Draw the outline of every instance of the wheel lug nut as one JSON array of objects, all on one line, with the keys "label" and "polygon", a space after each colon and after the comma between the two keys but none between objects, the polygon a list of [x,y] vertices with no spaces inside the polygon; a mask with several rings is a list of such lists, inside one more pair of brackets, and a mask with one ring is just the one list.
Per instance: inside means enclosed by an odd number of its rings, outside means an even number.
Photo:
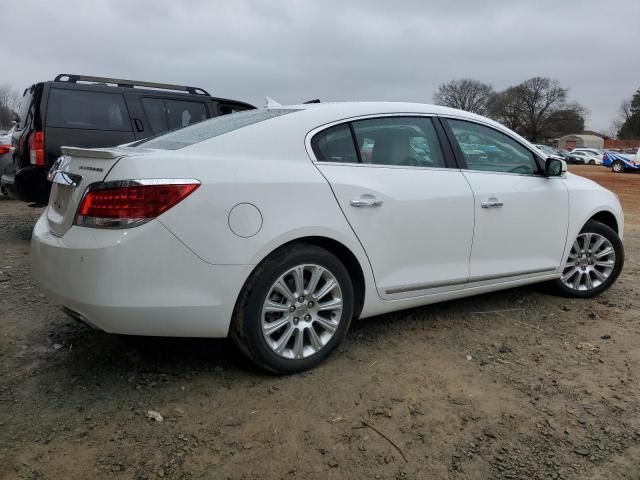
[{"label": "wheel lug nut", "polygon": [[293,305],[292,304],[289,308],[290,313],[291,312],[294,312],[296,309],[297,308]]},{"label": "wheel lug nut", "polygon": [[298,302],[300,303],[304,302],[304,298],[303,296],[299,296],[298,298]]},{"label": "wheel lug nut", "polygon": [[305,315],[304,319],[307,321],[311,320],[311,315],[307,314],[308,315]]},{"label": "wheel lug nut", "polygon": [[315,305],[314,304],[311,300],[308,304],[308,307],[311,308]]},{"label": "wheel lug nut", "polygon": [[299,323],[299,319],[298,317],[294,317],[293,320],[294,325],[297,325]]}]

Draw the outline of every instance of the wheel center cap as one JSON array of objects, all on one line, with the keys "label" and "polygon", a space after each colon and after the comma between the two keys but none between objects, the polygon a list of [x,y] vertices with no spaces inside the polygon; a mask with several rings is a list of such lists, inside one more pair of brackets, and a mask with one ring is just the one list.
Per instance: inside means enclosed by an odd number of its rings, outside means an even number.
[{"label": "wheel center cap", "polygon": [[580,266],[588,266],[589,264],[589,259],[586,257],[581,257],[578,262]]},{"label": "wheel center cap", "polygon": [[307,314],[308,312],[308,308],[306,304],[302,304],[302,305],[297,306],[296,310],[296,314],[299,316],[303,316]]}]

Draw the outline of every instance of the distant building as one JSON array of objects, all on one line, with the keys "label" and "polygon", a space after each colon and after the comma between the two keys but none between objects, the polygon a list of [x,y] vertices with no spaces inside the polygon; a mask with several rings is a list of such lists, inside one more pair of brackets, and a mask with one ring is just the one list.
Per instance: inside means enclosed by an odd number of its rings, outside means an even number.
[{"label": "distant building", "polygon": [[557,148],[560,149],[571,150],[575,148],[592,148],[603,149],[604,145],[604,139],[602,136],[589,134],[573,134],[560,137],[557,141]]}]

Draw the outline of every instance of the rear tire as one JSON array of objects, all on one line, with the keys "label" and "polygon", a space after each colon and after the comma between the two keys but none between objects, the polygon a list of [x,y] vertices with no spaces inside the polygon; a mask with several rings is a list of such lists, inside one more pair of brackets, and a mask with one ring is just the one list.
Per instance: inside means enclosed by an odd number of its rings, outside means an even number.
[{"label": "rear tire", "polygon": [[616,173],[620,173],[624,172],[625,167],[623,162],[619,160],[615,160],[617,161],[614,161],[611,167],[613,172]]},{"label": "rear tire", "polygon": [[553,281],[551,285],[555,293],[568,297],[577,298],[589,298],[597,296],[609,288],[617,279],[624,265],[624,250],[623,245],[616,232],[606,225],[596,221],[590,220],[585,225],[575,240],[564,268],[562,277]]},{"label": "rear tire", "polygon": [[286,246],[274,252],[258,265],[247,281],[236,303],[230,330],[230,337],[251,360],[263,368],[278,374],[290,374],[300,372],[317,366],[345,339],[354,311],[354,291],[348,271],[338,258],[328,251],[315,245],[301,243]]}]

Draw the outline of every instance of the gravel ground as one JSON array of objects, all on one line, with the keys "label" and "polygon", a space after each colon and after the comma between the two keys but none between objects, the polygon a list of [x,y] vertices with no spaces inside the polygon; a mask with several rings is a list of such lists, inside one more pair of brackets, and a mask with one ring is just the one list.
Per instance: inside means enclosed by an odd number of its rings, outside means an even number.
[{"label": "gravel ground", "polygon": [[[575,172],[593,178],[618,192],[626,208],[626,266],[615,287],[598,298],[579,302],[550,296],[539,287],[522,288],[387,315],[355,323],[344,346],[317,370],[296,376],[275,377],[252,367],[227,340],[160,339],[109,335],[81,326],[50,305],[29,279],[29,242],[32,226],[41,210],[0,198],[0,478],[295,479],[381,478],[388,479],[640,479],[640,276],[640,175],[615,175],[600,167],[571,167]],[[162,422],[150,417],[149,411],[160,413]]]}]

